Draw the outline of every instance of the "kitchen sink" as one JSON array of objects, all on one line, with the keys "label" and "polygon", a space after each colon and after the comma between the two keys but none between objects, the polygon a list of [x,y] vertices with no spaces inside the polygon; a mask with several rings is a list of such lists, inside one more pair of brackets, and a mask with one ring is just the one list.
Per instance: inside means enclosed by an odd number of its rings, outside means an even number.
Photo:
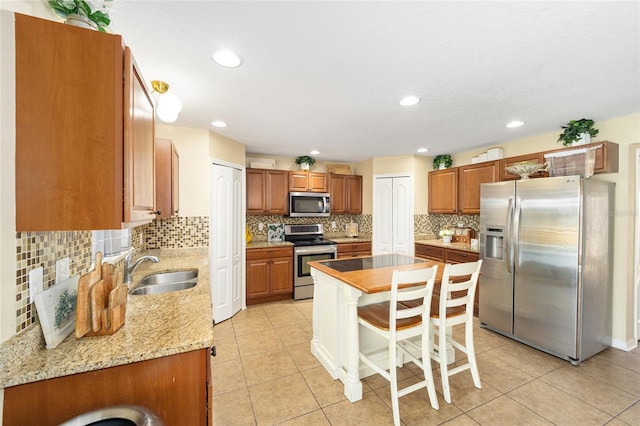
[{"label": "kitchen sink", "polygon": [[192,288],[197,284],[198,274],[198,269],[187,269],[150,274],[143,279],[128,292],[132,295],[141,295],[158,294],[177,291]]}]

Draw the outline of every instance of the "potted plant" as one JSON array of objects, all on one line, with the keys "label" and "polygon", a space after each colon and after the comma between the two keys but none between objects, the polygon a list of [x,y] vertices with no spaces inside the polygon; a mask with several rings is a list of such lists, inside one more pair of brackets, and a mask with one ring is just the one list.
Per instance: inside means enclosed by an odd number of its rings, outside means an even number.
[{"label": "potted plant", "polygon": [[316,160],[309,156],[303,155],[305,156],[300,156],[296,158],[295,163],[301,166],[301,170],[309,170],[310,166],[314,165]]},{"label": "potted plant", "polygon": [[438,155],[434,157],[433,164],[433,168],[436,169],[441,169],[439,170],[445,169],[451,167],[452,163],[452,159],[450,155],[448,154],[441,154],[443,155]]},{"label": "potted plant", "polygon": [[439,231],[440,238],[441,236],[442,238],[444,243],[450,243],[454,234],[454,231],[450,229],[443,229]]},{"label": "potted plant", "polygon": [[48,0],[49,6],[60,16],[65,19],[65,23],[101,31],[106,33],[106,29],[110,23],[110,19],[108,15],[108,8],[112,0]]},{"label": "potted plant", "polygon": [[593,127],[594,121],[590,119],[585,119],[583,118],[578,120],[572,120],[565,126],[561,126],[564,130],[562,134],[559,135],[557,142],[563,141],[562,142],[564,146],[569,146],[589,143],[592,137],[597,135],[599,131]]}]

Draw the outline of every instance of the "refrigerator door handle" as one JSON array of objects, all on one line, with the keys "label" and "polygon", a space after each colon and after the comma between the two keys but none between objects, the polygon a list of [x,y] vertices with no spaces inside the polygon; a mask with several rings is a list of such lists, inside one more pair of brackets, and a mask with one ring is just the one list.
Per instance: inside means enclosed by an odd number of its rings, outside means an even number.
[{"label": "refrigerator door handle", "polygon": [[513,223],[513,228],[511,234],[513,241],[513,267],[514,273],[518,273],[517,272],[519,265],[519,240],[520,242],[519,233],[520,226],[521,206],[522,201],[520,197],[516,197],[515,202],[515,209]]},{"label": "refrigerator door handle", "polygon": [[513,260],[512,253],[513,246],[512,237],[512,228],[513,210],[514,206],[513,205],[514,197],[510,196],[508,200],[505,236],[505,264],[507,272],[510,274],[512,273]]}]

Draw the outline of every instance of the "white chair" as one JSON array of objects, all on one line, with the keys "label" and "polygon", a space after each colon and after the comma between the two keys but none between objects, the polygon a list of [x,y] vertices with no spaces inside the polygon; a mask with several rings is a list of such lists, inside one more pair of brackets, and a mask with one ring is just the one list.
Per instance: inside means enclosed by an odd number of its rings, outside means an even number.
[{"label": "white chair", "polygon": [[[445,265],[439,297],[433,295],[433,301],[430,312],[433,336],[439,335],[437,346],[432,342],[434,349],[430,357],[439,363],[441,375],[444,398],[447,403],[451,403],[451,399],[449,383],[449,377],[466,370],[470,370],[475,388],[481,389],[481,384],[475,354],[473,335],[473,311],[475,294],[481,267],[482,260],[475,262]],[[467,355],[467,363],[450,369],[448,365],[447,352],[448,344],[461,351]],[[464,345],[454,340],[452,332],[447,333],[449,328],[459,324],[465,324],[465,334]]]},{"label": "white chair", "polygon": [[[400,419],[398,398],[416,390],[426,387],[428,392],[431,405],[435,410],[439,408],[430,364],[431,340],[429,323],[431,299],[437,271],[437,266],[425,269],[402,271],[394,270],[389,301],[382,302],[364,306],[358,308],[358,323],[386,339],[388,343],[388,365],[380,366],[373,361],[374,355],[359,354],[360,360],[366,364],[390,382],[393,417],[395,426],[400,424]],[[398,390],[396,366],[405,355],[424,371],[424,379],[420,382]],[[419,357],[411,353],[409,348],[404,345],[408,339],[422,336],[422,348]],[[414,301],[414,307],[406,306],[403,301]],[[419,358],[427,361],[425,365]]]}]

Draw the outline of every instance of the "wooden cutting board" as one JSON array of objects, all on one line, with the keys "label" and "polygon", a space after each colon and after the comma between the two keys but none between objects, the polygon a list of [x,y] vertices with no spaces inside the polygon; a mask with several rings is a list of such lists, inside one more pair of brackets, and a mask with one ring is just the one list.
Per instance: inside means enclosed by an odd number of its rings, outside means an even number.
[{"label": "wooden cutting board", "polygon": [[92,330],[92,319],[90,314],[91,306],[91,287],[101,279],[102,271],[102,252],[96,252],[95,265],[94,269],[81,276],[78,283],[76,313],[75,337],[79,338],[83,336],[88,332]]},{"label": "wooden cutting board", "polygon": [[102,266],[102,279],[104,282],[104,304],[103,309],[107,304],[109,295],[112,290],[115,286],[114,279],[114,265],[105,262]]},{"label": "wooden cutting board", "polygon": [[117,285],[111,292],[109,296],[108,307],[110,329],[112,333],[118,330],[125,323],[126,306],[128,287],[121,282],[121,274],[119,272],[116,278]]},{"label": "wooden cutting board", "polygon": [[105,308],[106,305],[105,300],[104,280],[101,279],[91,287],[90,292],[90,302],[91,300],[90,308],[91,316],[92,332],[98,332],[103,327],[102,322],[102,312]]}]

